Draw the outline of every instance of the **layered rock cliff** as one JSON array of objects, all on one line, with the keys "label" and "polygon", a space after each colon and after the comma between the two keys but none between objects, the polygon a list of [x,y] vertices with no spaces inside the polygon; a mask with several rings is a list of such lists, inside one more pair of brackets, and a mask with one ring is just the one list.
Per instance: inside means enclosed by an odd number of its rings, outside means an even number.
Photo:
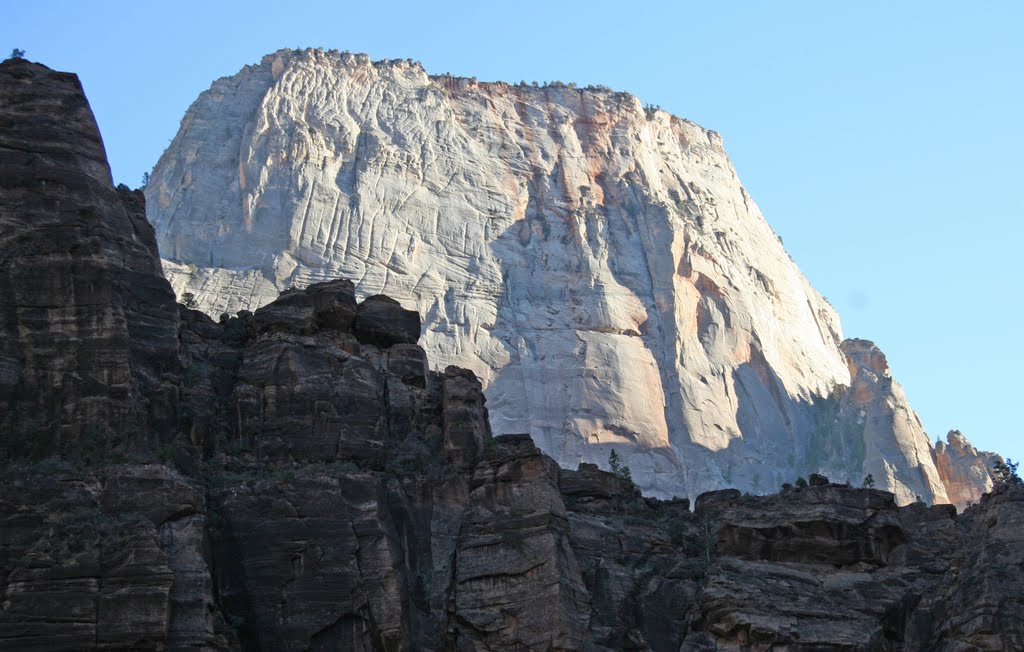
[{"label": "layered rock cliff", "polygon": [[175,296],[161,272],[153,230],[146,220],[142,193],[114,189],[99,131],[76,76],[13,60],[3,63],[3,120],[0,138],[0,309],[5,317],[0,324],[0,431],[8,431],[15,423],[46,438],[38,445],[58,447],[78,440],[85,423],[107,432],[148,431],[154,427],[166,429],[173,416],[173,389],[164,376],[175,371],[178,318]]},{"label": "layered rock cliff", "polygon": [[[255,312],[213,319],[183,306],[168,305],[155,250],[147,263],[132,243],[153,242],[146,222],[127,220],[124,203],[96,199],[117,196],[102,174],[74,188],[75,174],[90,159],[100,173],[107,167],[77,79],[26,61],[0,63],[0,125],[19,134],[47,101],[73,108],[80,120],[40,122],[38,134],[0,147],[0,166],[49,170],[45,185],[26,175],[0,176],[3,219],[26,214],[50,217],[17,222],[18,233],[30,246],[3,257],[6,284],[18,260],[49,259],[51,279],[33,286],[30,305],[75,318],[49,325],[51,337],[32,336],[42,325],[25,319],[23,299],[0,306],[4,323],[21,323],[4,354],[22,370],[61,343],[59,360],[116,361],[124,383],[105,383],[80,362],[77,372],[23,386],[13,399],[38,410],[4,408],[5,435],[0,445],[0,650],[132,649],[567,650],[1006,650],[1024,647],[1024,489],[1000,485],[959,517],[950,506],[897,506],[890,492],[836,485],[813,475],[809,487],[756,498],[732,489],[703,494],[691,513],[688,502],[643,498],[633,483],[586,464],[564,471],[525,434],[492,438],[481,384],[469,370],[430,371],[423,349],[415,344],[420,316],[382,295],[357,301],[353,283],[336,279],[286,293]],[[893,390],[873,348],[861,344],[853,354],[870,357],[860,396]],[[123,340],[124,328],[149,314],[174,325],[173,336]],[[148,292],[126,302],[125,274]],[[150,355],[119,357],[118,347],[150,347]],[[101,288],[82,302],[67,287]],[[842,425],[847,414],[840,408],[820,421]],[[160,388],[160,403],[135,387]],[[163,360],[159,383],[151,377],[154,362]],[[79,239],[83,219],[95,237]],[[114,341],[111,352],[99,353],[97,344]],[[55,446],[59,433],[78,433]]]},{"label": "layered rock cliff", "polygon": [[340,276],[354,279],[359,296],[386,293],[424,315],[422,343],[437,369],[453,363],[473,370],[483,382],[495,432],[529,432],[542,449],[570,468],[582,461],[606,464],[611,448],[619,452],[646,494],[689,496],[727,485],[762,493],[815,470],[858,483],[868,472],[902,501],[948,501],[928,439],[897,385],[855,343],[843,346],[838,316],[802,275],[737,179],[718,134],[607,89],[479,83],[472,79],[431,76],[411,61],[371,62],[366,56],[315,50],[282,50],[212,85],[188,110],[178,134],[155,168],[146,194],[169,278],[178,292],[190,291],[209,314],[263,306],[284,289]]}]

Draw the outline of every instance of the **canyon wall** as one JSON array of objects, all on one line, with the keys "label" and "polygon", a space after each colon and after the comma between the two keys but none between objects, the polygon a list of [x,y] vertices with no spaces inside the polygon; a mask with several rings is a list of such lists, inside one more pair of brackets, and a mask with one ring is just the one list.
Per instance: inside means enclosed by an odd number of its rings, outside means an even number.
[{"label": "canyon wall", "polygon": [[17,426],[45,436],[40,446],[55,447],[75,443],[83,434],[84,423],[111,432],[142,434],[174,425],[174,387],[167,379],[177,371],[178,311],[175,296],[161,269],[154,232],[146,220],[143,193],[114,188],[100,133],[76,76],[13,60],[3,63],[3,128],[0,132],[0,306],[4,318],[0,323],[0,430]]},{"label": "canyon wall", "polygon": [[[0,121],[7,135],[39,129],[32,137],[0,141],[0,170],[17,164],[44,173],[0,175],[0,216],[17,230],[5,233],[0,280],[9,298],[21,263],[40,272],[28,295],[1,303],[5,368],[27,380],[18,387],[5,378],[0,468],[0,650],[132,649],[599,650],[1003,650],[1024,647],[1024,488],[1002,483],[960,515],[949,505],[898,507],[891,492],[842,486],[814,474],[808,486],[766,496],[744,496],[735,488],[702,494],[695,502],[644,497],[633,483],[589,464],[563,470],[524,433],[493,437],[482,385],[471,371],[454,367],[432,372],[419,338],[421,316],[383,295],[357,300],[354,283],[339,278],[288,291],[258,310],[214,319],[169,301],[149,225],[137,218],[141,197],[112,188],[95,127],[77,79],[23,60],[0,63]],[[818,421],[837,430],[857,427],[861,418],[877,426],[903,419],[875,404],[900,397],[879,351],[864,341],[844,347],[858,370],[853,384]],[[77,120],[41,120],[34,109],[48,104],[69,107]],[[41,379],[44,355],[56,367],[78,360],[74,371]],[[85,165],[95,170],[84,183],[77,174]],[[814,453],[828,465],[828,448]]]},{"label": "canyon wall", "polygon": [[[423,315],[422,343],[437,369],[454,364],[473,370],[484,384],[495,433],[529,432],[540,447],[569,469],[584,461],[605,465],[614,448],[647,494],[690,496],[727,485],[761,493],[817,470],[857,484],[869,473],[900,500],[948,501],[928,439],[898,386],[853,344],[844,345],[838,316],[801,273],[743,188],[715,132],[648,106],[631,95],[595,87],[511,85],[427,74],[418,63],[402,60],[371,62],[364,54],[282,50],[212,85],[187,111],[179,132],[155,168],[145,195],[169,278],[177,291],[193,293],[201,309],[211,314],[263,306],[284,289],[340,276],[353,279],[360,297],[384,292]],[[873,376],[872,404],[850,388]]]}]

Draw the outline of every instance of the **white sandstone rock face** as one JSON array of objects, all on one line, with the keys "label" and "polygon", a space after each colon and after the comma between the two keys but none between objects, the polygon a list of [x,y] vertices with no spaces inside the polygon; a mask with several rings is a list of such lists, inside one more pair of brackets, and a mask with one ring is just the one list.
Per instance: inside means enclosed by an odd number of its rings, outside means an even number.
[{"label": "white sandstone rock face", "polygon": [[[881,485],[930,500],[946,500],[921,424],[883,425],[884,418],[827,432],[850,379],[838,316],[803,277],[740,183],[716,133],[661,111],[646,111],[636,97],[607,90],[520,86],[427,75],[419,64],[405,61],[372,62],[364,55],[284,50],[213,84],[189,109],[173,142],[156,167],[145,193],[168,275],[178,294],[189,290],[210,314],[255,308],[275,298],[281,289],[337,277],[352,278],[362,296],[385,293],[424,315],[423,344],[433,365],[469,367],[483,380],[495,433],[527,432],[564,466],[606,461],[613,447],[624,459],[641,489],[656,495],[690,495],[726,485],[763,493],[825,465],[857,483],[870,468]],[[901,393],[886,399],[903,402],[894,409],[910,413]]]}]

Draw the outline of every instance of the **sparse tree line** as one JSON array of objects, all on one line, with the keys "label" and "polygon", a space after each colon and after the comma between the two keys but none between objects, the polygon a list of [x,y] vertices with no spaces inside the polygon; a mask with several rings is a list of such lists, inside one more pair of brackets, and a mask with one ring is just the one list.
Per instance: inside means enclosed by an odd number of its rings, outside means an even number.
[{"label": "sparse tree line", "polygon": [[[1005,485],[1018,485],[1024,483],[1018,472],[1019,463],[1013,461],[1010,457],[1005,460],[997,459],[993,465],[992,476],[996,486]],[[631,471],[628,466],[624,464],[616,451],[612,449],[609,455],[608,464],[612,473],[620,478],[632,481]],[[787,483],[782,485],[783,492],[793,488],[804,489],[809,487],[808,481],[803,477],[799,477],[793,485]],[[861,482],[861,487],[872,489],[877,485],[872,473],[868,473]],[[186,303],[190,299],[194,302],[194,298],[187,292],[185,297]],[[918,494],[916,502],[923,503],[923,499]]]},{"label": "sparse tree line", "polygon": [[993,468],[991,474],[996,485],[1018,485],[1024,483],[1017,470],[1020,463],[1014,461],[1010,458],[1006,458],[1006,460],[998,459],[993,463]]}]

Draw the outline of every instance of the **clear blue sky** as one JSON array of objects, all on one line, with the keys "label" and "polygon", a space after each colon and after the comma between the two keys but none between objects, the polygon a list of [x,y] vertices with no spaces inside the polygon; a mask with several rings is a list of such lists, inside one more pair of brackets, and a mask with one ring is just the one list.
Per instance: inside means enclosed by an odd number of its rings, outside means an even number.
[{"label": "clear blue sky", "polygon": [[810,281],[839,309],[846,335],[878,342],[933,439],[959,427],[978,447],[1024,459],[1020,405],[1024,362],[1021,344],[1024,214],[1024,2],[711,2],[340,2],[168,2],[5,2],[0,7],[0,52],[22,47],[30,59],[80,74],[102,130],[116,180],[135,186],[171,140],[187,107],[216,77],[227,75],[281,47],[321,47],[368,53],[373,58],[416,58],[432,73],[448,72],[490,80],[558,80],[609,85],[720,132],[741,178]]}]

